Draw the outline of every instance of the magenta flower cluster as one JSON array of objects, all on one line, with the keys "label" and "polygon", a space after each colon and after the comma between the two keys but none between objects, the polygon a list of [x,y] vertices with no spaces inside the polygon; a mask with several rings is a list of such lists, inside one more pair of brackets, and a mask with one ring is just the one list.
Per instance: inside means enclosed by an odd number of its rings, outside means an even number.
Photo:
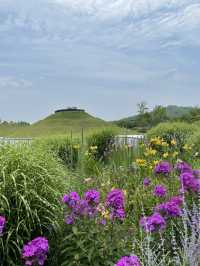
[{"label": "magenta flower cluster", "polygon": [[160,213],[155,212],[150,216],[146,217],[142,217],[140,220],[140,225],[146,232],[150,232],[161,231],[166,228],[166,222],[164,218],[160,215]]},{"label": "magenta flower cluster", "polygon": [[162,162],[157,163],[157,165],[156,165],[154,170],[155,174],[162,174],[167,175],[172,171],[172,167],[170,163],[166,161],[162,161]]},{"label": "magenta flower cluster", "polygon": [[198,192],[200,189],[200,179],[193,174],[194,173],[188,172],[183,172],[180,176],[181,188],[184,190],[182,191],[187,191]]},{"label": "magenta flower cluster", "polygon": [[[96,190],[92,189],[84,193],[84,196],[82,200],[77,193],[78,192],[72,192],[68,194],[70,195],[65,194],[63,197],[62,201],[67,205],[68,209],[68,213],[65,219],[66,224],[73,224],[77,218],[85,216],[85,217],[92,218],[96,217],[99,212],[101,212],[102,206],[100,208],[100,193]],[[124,202],[124,195],[122,190],[118,189],[114,189],[108,193],[106,199],[103,209],[108,211],[110,216],[110,220],[118,219],[122,221],[125,217]],[[106,220],[105,222],[104,218],[101,222],[102,224],[106,224]]]},{"label": "magenta flower cluster", "polygon": [[168,201],[164,203],[160,204],[155,207],[155,211],[160,213],[166,218],[172,217],[176,217],[181,216],[182,213],[181,206],[183,202],[183,198],[180,196],[176,196],[174,197],[173,197]]},{"label": "magenta flower cluster", "polygon": [[36,265],[43,266],[47,258],[47,254],[49,249],[48,242],[48,240],[44,237],[37,237],[24,246],[22,250],[22,257],[25,262],[25,265],[28,266],[34,266]]},{"label": "magenta flower cluster", "polygon": [[178,162],[175,167],[176,171],[177,169],[180,174],[186,172],[192,172],[192,168],[188,163],[184,162]]},{"label": "magenta flower cluster", "polygon": [[153,194],[158,197],[164,197],[166,195],[167,191],[167,190],[164,186],[160,185],[156,185],[154,189],[154,190]]},{"label": "magenta flower cluster", "polygon": [[0,216],[0,236],[2,236],[5,226],[6,220],[4,216]]},{"label": "magenta flower cluster", "polygon": [[194,169],[193,171],[193,175],[197,178],[200,178],[200,169]]},{"label": "magenta flower cluster", "polygon": [[120,259],[115,265],[116,266],[141,266],[140,262],[137,256],[136,255],[132,255],[130,256],[125,256]]},{"label": "magenta flower cluster", "polygon": [[99,203],[100,199],[100,194],[98,191],[94,190],[88,190],[84,195],[83,199],[81,199],[77,192],[72,192],[68,194],[70,195],[65,194],[62,199],[63,203],[65,203],[70,211],[68,215],[66,216],[65,221],[68,224],[73,224],[77,218],[82,216],[93,217],[96,215],[97,211],[97,207]]},{"label": "magenta flower cluster", "polygon": [[[140,226],[147,232],[151,232],[163,230],[166,226],[166,220],[174,217],[178,217],[182,215],[182,210],[183,196],[174,196],[166,202],[159,204],[154,208],[154,212],[151,216],[145,217],[140,218]],[[176,164],[175,168],[180,174],[179,180],[180,178],[181,187],[180,191],[183,192],[187,191],[198,192],[200,191],[200,170],[198,169],[193,170],[189,164],[185,162],[180,162]],[[169,174],[172,170],[172,166],[166,160],[157,164],[154,170],[155,174]],[[153,192],[153,195],[159,197],[163,197],[167,194],[167,189],[161,185],[156,185]],[[143,182],[144,186],[148,186],[150,184],[149,179],[145,178]]]},{"label": "magenta flower cluster", "polygon": [[110,219],[112,220],[117,219],[122,220],[125,218],[124,201],[124,194],[122,190],[118,189],[114,189],[110,192],[109,192],[106,198],[105,206],[109,209],[110,215]]}]

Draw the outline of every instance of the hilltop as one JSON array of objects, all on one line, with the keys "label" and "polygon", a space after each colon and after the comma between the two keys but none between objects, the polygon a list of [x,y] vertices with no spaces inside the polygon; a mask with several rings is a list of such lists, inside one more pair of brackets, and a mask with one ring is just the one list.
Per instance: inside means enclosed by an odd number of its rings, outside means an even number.
[{"label": "hilltop", "polygon": [[33,137],[54,135],[61,134],[70,134],[72,130],[72,134],[81,134],[82,129],[87,133],[100,129],[110,127],[117,129],[118,127],[111,122],[107,122],[99,118],[93,116],[81,109],[71,109],[70,108],[66,109],[56,110],[54,114],[52,114],[41,120],[35,123],[28,126],[24,126],[0,125],[0,136],[15,137]]}]

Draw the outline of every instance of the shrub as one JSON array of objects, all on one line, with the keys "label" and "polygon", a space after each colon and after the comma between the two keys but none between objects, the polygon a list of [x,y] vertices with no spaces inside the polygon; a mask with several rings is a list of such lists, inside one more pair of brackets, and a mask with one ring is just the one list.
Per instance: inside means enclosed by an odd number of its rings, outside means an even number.
[{"label": "shrub", "polygon": [[147,135],[148,139],[154,138],[157,137],[163,138],[168,144],[169,142],[170,144],[171,140],[175,139],[179,148],[181,148],[195,132],[197,130],[197,126],[194,125],[181,122],[175,122],[171,123],[162,123],[148,131]]},{"label": "shrub", "polygon": [[78,141],[71,141],[68,137],[64,136],[53,136],[55,137],[43,138],[42,138],[36,141],[35,144],[41,146],[41,148],[47,151],[52,153],[58,158],[62,161],[62,163],[71,168],[75,168],[78,162],[79,152],[80,145],[79,145]]},{"label": "shrub", "polygon": [[22,146],[18,147],[12,146],[2,146],[0,150],[0,214],[6,218],[6,223],[2,238],[0,236],[0,256],[1,260],[0,264],[5,266],[12,265],[21,265],[21,255],[20,255],[22,246],[35,237],[44,235],[51,239],[55,237],[56,228],[59,228],[57,222],[62,209],[59,206],[59,200],[64,189],[64,172],[59,163],[49,154],[35,148]]},{"label": "shrub", "polygon": [[88,152],[93,153],[95,159],[98,160],[105,162],[106,162],[109,157],[110,153],[112,150],[114,142],[115,132],[112,130],[103,130],[102,132],[96,133],[87,138],[88,150]]}]

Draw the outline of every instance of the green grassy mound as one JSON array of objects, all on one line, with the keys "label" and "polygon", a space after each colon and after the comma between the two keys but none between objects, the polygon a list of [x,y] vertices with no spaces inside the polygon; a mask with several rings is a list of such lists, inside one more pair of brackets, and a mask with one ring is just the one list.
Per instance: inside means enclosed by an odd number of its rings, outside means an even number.
[{"label": "green grassy mound", "polygon": [[51,115],[42,120],[39,121],[29,126],[24,126],[19,127],[13,126],[0,126],[0,136],[15,137],[38,137],[43,136],[67,134],[70,135],[72,131],[74,134],[81,134],[82,130],[87,134],[96,130],[110,127],[118,129],[117,127],[111,123],[95,117],[85,112],[77,112],[69,111],[67,112],[59,112]]}]

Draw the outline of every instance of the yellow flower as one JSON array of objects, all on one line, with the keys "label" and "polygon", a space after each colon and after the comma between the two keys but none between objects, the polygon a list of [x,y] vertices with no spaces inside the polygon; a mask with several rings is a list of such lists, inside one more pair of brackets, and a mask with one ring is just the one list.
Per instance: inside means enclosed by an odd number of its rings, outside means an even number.
[{"label": "yellow flower", "polygon": [[167,158],[169,156],[168,152],[167,152],[163,154],[163,158]]},{"label": "yellow flower", "polygon": [[102,216],[106,219],[109,219],[110,217],[109,211],[107,210],[102,212]]},{"label": "yellow flower", "polygon": [[171,145],[176,145],[177,143],[175,139],[172,139],[171,141]]},{"label": "yellow flower", "polygon": [[190,146],[187,144],[186,143],[183,147],[184,150],[191,150],[192,149],[191,146]]},{"label": "yellow flower", "polygon": [[127,196],[127,191],[125,190],[123,190],[124,195]]},{"label": "yellow flower", "polygon": [[146,166],[146,160],[144,159],[136,159],[136,163],[140,166]]},{"label": "yellow flower", "polygon": [[161,137],[157,137],[155,138],[151,138],[150,143],[151,141],[151,144],[157,145],[161,145],[162,141],[163,140],[159,138]]},{"label": "yellow flower", "polygon": [[161,145],[165,147],[168,147],[169,145],[166,141],[162,141],[162,144]]},{"label": "yellow flower", "polygon": [[80,149],[80,145],[78,144],[77,144],[72,147],[75,149]]},{"label": "yellow flower", "polygon": [[144,152],[145,156],[149,156],[153,155],[153,156],[158,152],[156,150],[151,148],[147,148],[145,154]]},{"label": "yellow flower", "polygon": [[179,154],[176,150],[173,154],[172,154],[173,159],[174,158]]},{"label": "yellow flower", "polygon": [[157,160],[154,160],[153,163],[155,165],[156,165],[161,161]]},{"label": "yellow flower", "polygon": [[94,151],[98,149],[98,147],[96,146],[90,146],[90,150]]}]

